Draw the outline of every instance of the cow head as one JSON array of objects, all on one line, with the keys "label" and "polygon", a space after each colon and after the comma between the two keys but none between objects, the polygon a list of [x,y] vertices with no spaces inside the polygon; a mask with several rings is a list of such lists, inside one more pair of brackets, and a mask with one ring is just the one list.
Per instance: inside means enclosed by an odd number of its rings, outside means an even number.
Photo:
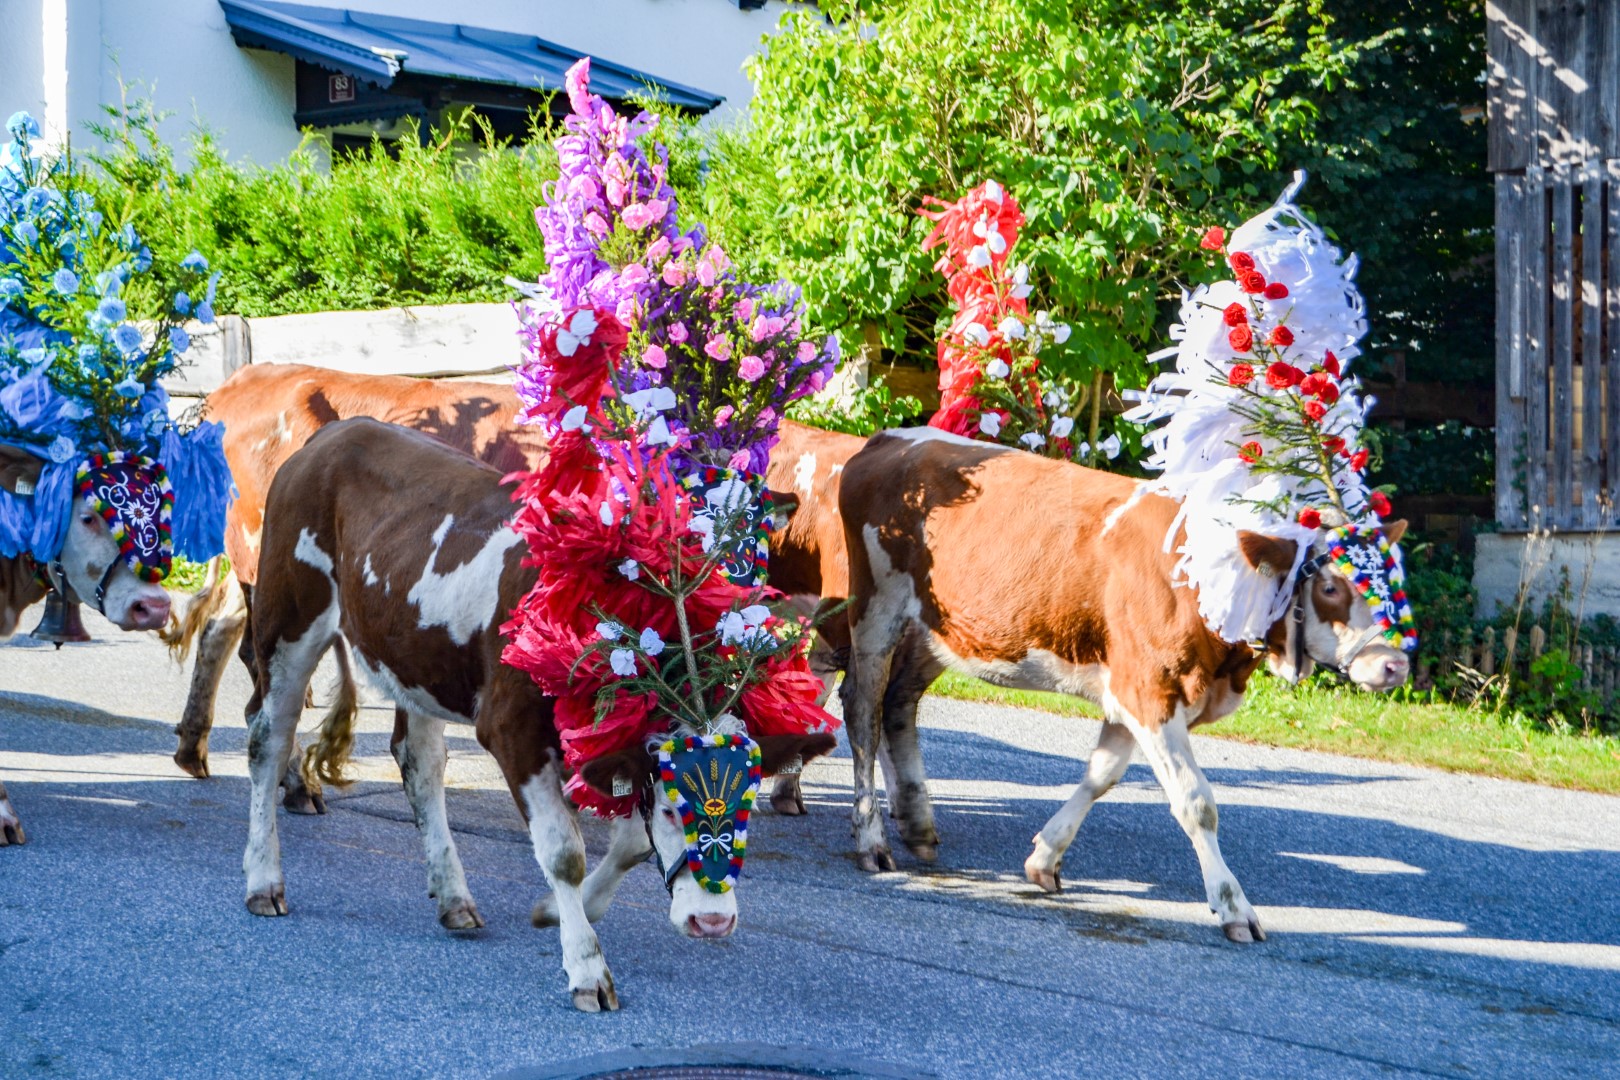
[{"label": "cow head", "polygon": [[[1341,571],[1328,562],[1298,583],[1288,614],[1274,626],[1267,638],[1267,665],[1273,673],[1294,683],[1308,675],[1318,661],[1342,671],[1356,685],[1374,691],[1388,691],[1405,683],[1411,667],[1406,653],[1388,641],[1368,604]],[[1297,549],[1294,542],[1250,532],[1239,532],[1240,549],[1250,565],[1266,573],[1284,573],[1295,564]],[[1396,521],[1381,527],[1390,545],[1396,544],[1405,531],[1406,521]]]},{"label": "cow head", "polygon": [[[84,500],[75,496],[61,553],[45,571],[53,587],[99,607],[103,614],[123,630],[159,629],[169,620],[170,602],[167,592],[159,585],[140,580],[126,563],[119,545],[103,518]],[[39,482],[45,462],[15,447],[0,445],[0,487],[14,494],[31,494]]]},{"label": "cow head", "polygon": [[[679,932],[693,938],[726,938],[738,924],[737,890],[728,887],[719,892],[701,882],[691,866],[685,816],[691,817],[702,864],[710,881],[720,877],[731,853],[740,856],[748,813],[738,820],[737,811],[752,805],[751,793],[745,806],[741,795],[750,783],[746,776],[747,752],[699,756],[682,763],[680,753],[668,755],[676,760],[671,775],[660,777],[656,744],[604,756],[586,764],[580,772],[587,783],[605,793],[623,792],[625,782],[639,788],[648,834],[670,893],[670,921]],[[801,735],[763,736],[758,740],[761,776],[770,776],[832,750],[837,738],[827,733]],[[676,795],[686,788],[682,806]],[[687,732],[672,737],[678,743]],[[701,804],[712,802],[708,813]]]}]

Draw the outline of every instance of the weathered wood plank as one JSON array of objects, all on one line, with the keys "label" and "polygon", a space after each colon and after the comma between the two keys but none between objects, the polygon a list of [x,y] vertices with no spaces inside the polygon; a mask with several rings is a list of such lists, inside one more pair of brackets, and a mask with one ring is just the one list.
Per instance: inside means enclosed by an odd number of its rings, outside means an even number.
[{"label": "weathered wood plank", "polygon": [[[1620,500],[1620,156],[1606,162],[1607,222],[1605,241],[1607,261],[1607,276],[1605,288],[1607,400],[1606,405],[1607,445],[1606,450],[1607,472],[1606,483],[1611,515]],[[1612,5],[1620,13],[1620,1]]]},{"label": "weathered wood plank", "polygon": [[1498,173],[1495,180],[1496,206],[1496,274],[1497,296],[1496,325],[1496,472],[1495,497],[1497,521],[1506,528],[1523,528],[1526,521],[1524,502],[1517,478],[1517,449],[1523,440],[1525,420],[1524,379],[1525,351],[1525,275],[1522,255],[1525,181],[1522,176]]},{"label": "weathered wood plank", "polygon": [[1533,164],[1525,176],[1524,285],[1526,293],[1525,374],[1525,423],[1523,447],[1525,498],[1531,528],[1542,524],[1549,501],[1547,477],[1548,419],[1547,398],[1552,355],[1548,334],[1550,326],[1549,279],[1549,173]]},{"label": "weathered wood plank", "polygon": [[1573,370],[1575,288],[1574,261],[1574,172],[1566,165],[1552,168],[1552,257],[1550,270],[1552,366],[1551,436],[1552,506],[1546,520],[1560,528],[1574,527],[1574,473],[1572,459],[1574,427]]},{"label": "weathered wood plank", "polygon": [[1601,162],[1591,162],[1581,170],[1580,290],[1579,295],[1581,338],[1580,370],[1582,401],[1579,454],[1576,464],[1580,489],[1580,525],[1586,529],[1596,528],[1600,520],[1600,502],[1603,485],[1603,465],[1602,424],[1604,397],[1603,379],[1604,267],[1606,221],[1604,170]]},{"label": "weathered wood plank", "polygon": [[1596,126],[1595,135],[1599,158],[1620,158],[1620,0],[1595,0],[1594,24],[1589,37],[1592,61],[1588,69],[1597,81],[1595,107]]},{"label": "weathered wood plank", "polygon": [[1535,68],[1531,50],[1534,39],[1535,3],[1531,0],[1488,0],[1486,7],[1488,63],[1487,82],[1488,137],[1488,168],[1493,171],[1516,171],[1525,169],[1532,161],[1535,151],[1536,116],[1531,93]]}]

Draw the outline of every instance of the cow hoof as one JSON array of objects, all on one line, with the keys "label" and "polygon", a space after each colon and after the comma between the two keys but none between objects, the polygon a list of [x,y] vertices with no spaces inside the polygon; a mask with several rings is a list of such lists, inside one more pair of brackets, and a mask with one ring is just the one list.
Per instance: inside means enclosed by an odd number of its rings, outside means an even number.
[{"label": "cow hoof", "polygon": [[288,910],[285,898],[284,885],[279,884],[249,895],[246,899],[246,906],[251,913],[260,916],[285,916]]},{"label": "cow hoof", "polygon": [[857,866],[861,871],[871,873],[895,871],[898,867],[891,853],[887,847],[880,847],[868,852],[860,852],[857,857]]},{"label": "cow hoof", "polygon": [[1256,916],[1251,915],[1247,922],[1235,922],[1223,924],[1223,932],[1228,940],[1235,943],[1246,944],[1266,941],[1266,936]]},{"label": "cow hoof", "polygon": [[583,1012],[594,1013],[604,1011],[617,1011],[620,1007],[611,978],[608,977],[594,985],[571,989],[574,1007]]},{"label": "cow hoof", "polygon": [[285,791],[282,806],[288,813],[304,815],[325,815],[327,811],[323,793],[319,791],[310,791],[306,787],[295,790],[290,789]]},{"label": "cow hoof", "polygon": [[531,913],[531,924],[537,928],[543,928],[559,925],[559,919],[556,901],[554,896],[549,894],[537,901]]},{"label": "cow hoof", "polygon": [[455,931],[472,930],[483,928],[485,924],[472,900],[468,898],[460,901],[440,913],[439,920],[444,928]]},{"label": "cow hoof", "polygon": [[932,864],[937,861],[938,853],[937,843],[919,842],[914,844],[908,844],[908,848],[914,857],[925,864]]},{"label": "cow hoof", "polygon": [[0,799],[0,847],[8,846],[12,844],[21,845],[26,842],[25,833],[18,817],[6,799]]},{"label": "cow hoof", "polygon": [[802,816],[807,813],[799,784],[795,782],[790,785],[779,783],[774,787],[770,797],[770,805],[775,812],[787,816]]},{"label": "cow hoof", "polygon": [[1048,870],[1042,867],[1033,866],[1026,862],[1025,869],[1026,879],[1046,892],[1053,894],[1061,893],[1062,887],[1058,867]]},{"label": "cow hoof", "polygon": [[206,752],[199,749],[182,746],[173,756],[173,760],[182,771],[198,779],[208,779],[210,775],[207,759]]}]

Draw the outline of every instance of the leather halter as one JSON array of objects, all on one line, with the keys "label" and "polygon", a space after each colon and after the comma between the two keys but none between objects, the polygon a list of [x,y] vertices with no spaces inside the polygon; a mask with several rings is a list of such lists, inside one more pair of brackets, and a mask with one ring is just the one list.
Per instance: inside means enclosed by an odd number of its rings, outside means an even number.
[{"label": "leather halter", "polygon": [[[1331,555],[1326,552],[1307,559],[1301,566],[1292,605],[1291,617],[1294,640],[1292,651],[1294,678],[1296,683],[1303,678],[1302,667],[1306,655],[1304,642],[1306,593],[1310,582],[1331,559]],[[1312,662],[1321,663],[1343,674],[1347,674],[1346,669],[1374,639],[1382,635],[1383,629],[1375,622],[1356,642],[1354,648],[1349,651],[1347,660],[1341,663],[1336,659],[1327,662],[1311,655]]]},{"label": "leather halter", "polygon": [[673,898],[673,886],[681,871],[686,868],[687,864],[684,858],[669,867],[665,866],[653,836],[652,821],[654,794],[654,778],[649,775],[648,782],[643,785],[638,800],[638,805],[644,824],[651,849],[651,854],[662,877],[668,894]]},{"label": "leather halter", "polygon": [[[47,585],[54,589],[59,589],[65,602],[83,602],[71,584],[59,557],[51,561],[46,577]],[[105,617],[108,617],[104,606],[108,586],[121,560],[116,556],[109,564],[95,587],[94,593],[96,610]],[[60,587],[55,583],[60,579]]]}]

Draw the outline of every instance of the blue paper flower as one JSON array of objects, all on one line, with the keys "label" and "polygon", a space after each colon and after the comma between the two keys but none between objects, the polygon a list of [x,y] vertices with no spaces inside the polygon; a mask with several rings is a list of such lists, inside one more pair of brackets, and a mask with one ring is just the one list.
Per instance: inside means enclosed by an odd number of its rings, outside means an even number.
[{"label": "blue paper flower", "polygon": [[122,323],[113,331],[112,335],[114,342],[123,353],[129,354],[138,350],[142,343],[142,336],[139,328],[130,323]]},{"label": "blue paper flower", "polygon": [[189,348],[191,341],[187,332],[181,326],[172,326],[169,332],[170,343],[176,353],[184,352]]},{"label": "blue paper flower", "polygon": [[212,324],[215,320],[214,312],[211,304],[207,300],[196,304],[195,315],[197,320],[204,324]]},{"label": "blue paper flower", "polygon": [[15,278],[0,278],[0,306],[4,306],[14,300],[23,297],[25,290],[23,284]]},{"label": "blue paper flower", "polygon": [[214,303],[217,284],[221,276],[221,271],[215,271],[210,277],[207,286],[205,298],[205,302],[211,306]]},{"label": "blue paper flower", "polygon": [[97,315],[106,322],[115,324],[123,321],[127,313],[127,308],[125,302],[115,297],[108,297],[101,302],[97,309]]},{"label": "blue paper flower", "polygon": [[150,269],[153,263],[153,257],[149,247],[142,246],[136,254],[131,264],[137,273],[145,273]]},{"label": "blue paper flower", "polygon": [[132,400],[140,397],[147,391],[143,383],[131,376],[127,376],[113,387],[119,396]]},{"label": "blue paper flower", "polygon": [[57,270],[53,276],[52,281],[53,287],[60,293],[66,296],[71,296],[76,292],[79,286],[79,276],[65,266]]},{"label": "blue paper flower", "polygon": [[27,111],[19,111],[12,114],[6,122],[7,131],[16,139],[37,138],[41,137],[41,131],[37,121]]},{"label": "blue paper flower", "polygon": [[175,294],[173,305],[173,309],[177,314],[185,315],[191,312],[192,303],[190,298],[185,291],[180,291]]},{"label": "blue paper flower", "polygon": [[49,446],[47,453],[51,461],[57,464],[65,464],[77,457],[77,448],[75,442],[66,435],[58,435]]},{"label": "blue paper flower", "polygon": [[181,262],[181,268],[193,272],[206,272],[208,268],[208,263],[205,257],[193,249]]},{"label": "blue paper flower", "polygon": [[17,242],[30,247],[36,245],[39,240],[39,231],[32,221],[24,221],[17,224],[12,231]]}]

